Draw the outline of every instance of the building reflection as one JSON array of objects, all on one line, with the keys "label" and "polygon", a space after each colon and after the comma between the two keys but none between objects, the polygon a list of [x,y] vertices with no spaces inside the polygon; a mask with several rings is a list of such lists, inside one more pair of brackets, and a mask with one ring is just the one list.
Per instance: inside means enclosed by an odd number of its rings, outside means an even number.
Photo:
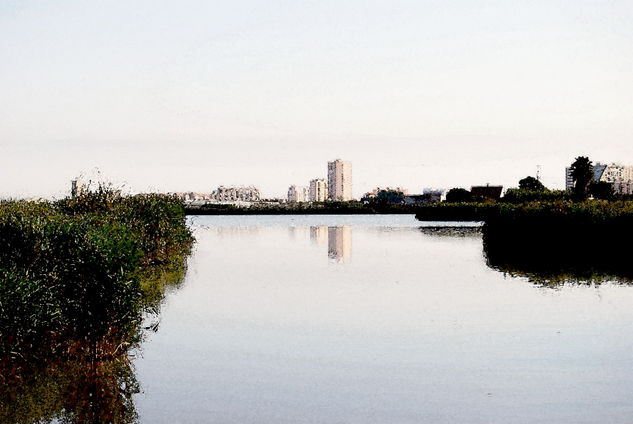
[{"label": "building reflection", "polygon": [[328,238],[328,227],[324,226],[310,226],[310,240],[314,243],[318,245],[326,245]]},{"label": "building reflection", "polygon": [[352,248],[351,243],[351,227],[348,226],[327,227],[328,241],[328,257],[340,263],[347,263],[351,261],[351,252]]}]

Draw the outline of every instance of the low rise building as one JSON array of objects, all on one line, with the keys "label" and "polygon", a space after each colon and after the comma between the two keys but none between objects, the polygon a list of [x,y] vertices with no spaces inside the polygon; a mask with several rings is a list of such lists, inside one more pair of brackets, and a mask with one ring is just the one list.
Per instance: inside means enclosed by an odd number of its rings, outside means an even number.
[{"label": "low rise building", "polygon": [[211,201],[212,199],[210,193],[190,192],[176,192],[172,194],[179,198],[184,202],[196,202]]},{"label": "low rise building", "polygon": [[495,186],[488,185],[484,186],[471,186],[471,194],[474,201],[484,202],[491,201],[496,201],[500,199],[503,188],[503,186]]},{"label": "low rise building", "polygon": [[602,172],[600,172],[598,179],[593,180],[605,182],[612,184],[614,191],[618,194],[626,194],[628,195],[633,194],[633,166],[628,166],[614,163],[606,165],[598,162],[594,168],[594,172],[596,168],[600,167]]},{"label": "low rise building", "polygon": [[210,194],[211,200],[219,202],[255,202],[261,200],[261,195],[259,189],[253,186],[234,186],[230,187],[220,186]]}]

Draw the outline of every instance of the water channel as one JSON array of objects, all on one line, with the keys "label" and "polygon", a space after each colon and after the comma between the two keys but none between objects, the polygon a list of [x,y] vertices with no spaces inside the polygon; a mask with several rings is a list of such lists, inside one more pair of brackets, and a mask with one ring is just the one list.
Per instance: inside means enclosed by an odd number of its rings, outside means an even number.
[{"label": "water channel", "polygon": [[630,422],[633,416],[633,287],[616,281],[568,281],[545,285],[527,276],[504,273],[487,265],[480,230],[468,224],[422,223],[407,215],[374,216],[198,216],[191,219],[197,241],[184,282],[165,297],[157,332],[149,334],[133,364],[141,390],[133,399],[141,423],[202,422],[237,423],[563,423]]}]

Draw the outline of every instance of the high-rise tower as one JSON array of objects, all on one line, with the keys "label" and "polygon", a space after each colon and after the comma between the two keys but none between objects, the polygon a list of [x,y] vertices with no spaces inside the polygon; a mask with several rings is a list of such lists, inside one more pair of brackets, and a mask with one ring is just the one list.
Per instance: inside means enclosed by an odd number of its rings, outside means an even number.
[{"label": "high-rise tower", "polygon": [[338,159],[328,163],[328,199],[334,201],[347,201],[352,200],[352,185],[351,162]]}]

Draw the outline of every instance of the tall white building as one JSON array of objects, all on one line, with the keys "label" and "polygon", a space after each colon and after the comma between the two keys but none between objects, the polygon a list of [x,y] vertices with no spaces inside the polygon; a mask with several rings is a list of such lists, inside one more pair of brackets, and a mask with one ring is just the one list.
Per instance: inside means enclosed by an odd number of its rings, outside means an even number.
[{"label": "tall white building", "polygon": [[309,202],[324,202],[328,198],[328,194],[327,183],[325,179],[314,179],[310,181],[309,190]]},{"label": "tall white building", "polygon": [[288,190],[288,202],[304,202],[308,201],[308,188],[303,186],[291,185]]},{"label": "tall white building", "polygon": [[334,201],[347,201],[352,200],[352,183],[351,162],[338,159],[328,163],[328,199]]},{"label": "tall white building", "polygon": [[[633,166],[628,166],[614,163],[610,164],[605,164],[597,161],[593,168],[593,182],[606,182],[612,184],[614,191],[619,194],[633,194]],[[571,173],[570,167],[566,167],[566,190],[573,189],[574,183]]]},{"label": "tall white building", "polygon": [[571,168],[566,166],[565,171],[565,189],[568,190],[572,190],[574,187],[574,181],[571,172]]}]

